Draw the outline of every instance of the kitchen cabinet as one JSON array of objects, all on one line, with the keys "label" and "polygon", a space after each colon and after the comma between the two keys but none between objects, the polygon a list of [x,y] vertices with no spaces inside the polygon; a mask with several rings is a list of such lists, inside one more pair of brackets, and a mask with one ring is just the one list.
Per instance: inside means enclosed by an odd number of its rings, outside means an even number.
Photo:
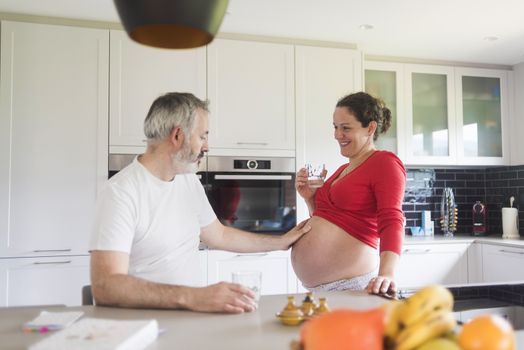
[{"label": "kitchen cabinet", "polygon": [[379,149],[388,150],[396,154],[401,160],[405,161],[405,140],[407,136],[405,133],[404,102],[404,82],[403,65],[398,63],[390,62],[365,61],[365,91],[373,96],[381,99],[392,114],[392,123],[390,129],[384,134],[380,134],[374,145]]},{"label": "kitchen cabinet", "polygon": [[82,286],[90,284],[89,271],[89,256],[56,256],[54,257],[18,258],[10,259],[0,259],[0,303],[0,307],[14,306],[64,304],[68,306],[74,306],[81,305],[81,292]]},{"label": "kitchen cabinet", "polygon": [[[511,128],[510,143],[511,147],[510,151],[511,157],[511,165],[524,165],[524,148],[522,145],[521,139],[524,132],[524,62],[513,66],[513,76],[509,75],[510,87],[514,86],[514,91],[510,88],[510,95],[514,104],[514,108],[510,111],[511,119],[510,117]],[[515,92],[512,95],[511,92]]]},{"label": "kitchen cabinet", "polygon": [[443,242],[430,244],[405,244],[403,248],[396,275],[397,284],[401,289],[408,288],[416,288],[436,283],[443,284],[468,284],[468,261],[467,250],[470,243],[444,243]]},{"label": "kitchen cabinet", "polygon": [[407,164],[429,164],[433,165],[452,164],[456,163],[456,153],[455,104],[453,72],[453,68],[445,66],[413,65],[405,65],[407,150]]},{"label": "kitchen cabinet", "polygon": [[153,101],[159,96],[167,92],[190,92],[202,99],[206,99],[206,47],[201,48],[182,50],[170,50],[148,47],[130,40],[124,31],[116,30],[110,30],[110,153],[142,153],[145,149],[145,138],[143,130],[143,123]]},{"label": "kitchen cabinet", "polygon": [[488,165],[502,165],[509,164],[509,135],[510,131],[508,113],[508,72],[499,70],[464,68],[455,68],[456,113],[457,145],[457,163],[461,165],[479,164]]},{"label": "kitchen cabinet", "polygon": [[496,282],[523,281],[524,279],[524,271],[521,267],[524,263],[524,248],[515,246],[510,246],[482,243],[482,264],[483,282],[487,283]]},{"label": "kitchen cabinet", "polygon": [[261,295],[285,294],[296,293],[297,279],[291,264],[290,251],[277,251],[262,253],[237,253],[215,250],[208,250],[207,267],[208,285],[223,281],[231,282],[232,271],[258,271],[262,272],[262,276]]},{"label": "kitchen cabinet", "polygon": [[208,96],[210,100],[210,132],[209,137],[210,155],[249,156],[253,155],[276,156],[294,156],[295,142],[294,77],[294,50],[292,45],[262,42],[222,39],[216,39],[208,47]]},{"label": "kitchen cabinet", "polygon": [[366,61],[366,90],[386,100],[386,105],[393,106],[397,117],[396,135],[387,133],[384,139],[377,142],[379,148],[396,151],[400,158],[408,165],[506,165],[510,163],[510,138],[511,128],[509,114],[512,98],[512,71],[435,65],[407,64],[392,62]]},{"label": "kitchen cabinet", "polygon": [[[297,46],[295,50],[296,88],[296,128],[297,132],[296,145],[296,159],[297,169],[303,167],[305,163],[325,164],[329,176],[334,173],[339,166],[349,161],[340,154],[340,149],[334,137],[332,117],[337,101],[345,95],[362,90],[362,54],[354,49],[301,46]],[[309,217],[306,206],[302,198],[297,197],[297,220],[301,221]]]},{"label": "kitchen cabinet", "polygon": [[88,245],[97,192],[107,177],[108,73],[109,39],[107,30],[29,23],[2,21],[1,26],[0,93],[0,201],[0,257],[12,257],[65,254],[76,255],[87,254]]}]

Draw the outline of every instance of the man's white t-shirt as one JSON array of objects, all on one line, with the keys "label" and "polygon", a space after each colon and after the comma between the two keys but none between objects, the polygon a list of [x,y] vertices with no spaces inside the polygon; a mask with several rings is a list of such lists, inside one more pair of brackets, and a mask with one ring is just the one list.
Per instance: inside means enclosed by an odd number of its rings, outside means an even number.
[{"label": "man's white t-shirt", "polygon": [[99,196],[94,229],[90,246],[90,250],[118,251],[128,253],[130,257],[128,274],[155,282],[191,286],[202,286],[204,282],[199,266],[198,251],[200,228],[211,224],[216,218],[200,182],[195,174],[179,174],[170,182],[162,181],[153,175],[135,158],[132,163],[110,179],[106,187]]}]

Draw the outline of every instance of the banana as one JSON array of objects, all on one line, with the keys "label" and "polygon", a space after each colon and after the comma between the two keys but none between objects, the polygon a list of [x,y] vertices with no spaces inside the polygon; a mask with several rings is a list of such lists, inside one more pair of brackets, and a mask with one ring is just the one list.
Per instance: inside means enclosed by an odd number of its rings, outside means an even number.
[{"label": "banana", "polygon": [[382,307],[385,311],[386,316],[385,316],[384,339],[387,348],[394,345],[396,337],[400,331],[401,328],[399,316],[400,316],[404,302],[399,300],[391,300],[383,305]]},{"label": "banana", "polygon": [[461,350],[461,349],[457,342],[454,341],[447,338],[435,338],[426,342],[416,349],[417,350]]},{"label": "banana", "polygon": [[438,285],[431,285],[420,290],[404,301],[405,305],[402,307],[402,311],[399,317],[402,324],[406,328],[418,322],[432,313],[439,310],[444,310],[451,311],[453,307],[453,296],[449,290],[442,286]]},{"label": "banana", "polygon": [[396,350],[411,350],[433,338],[439,337],[454,329],[456,325],[456,321],[451,311],[444,309],[440,309],[440,310],[433,312],[422,320],[401,331],[396,338]]}]

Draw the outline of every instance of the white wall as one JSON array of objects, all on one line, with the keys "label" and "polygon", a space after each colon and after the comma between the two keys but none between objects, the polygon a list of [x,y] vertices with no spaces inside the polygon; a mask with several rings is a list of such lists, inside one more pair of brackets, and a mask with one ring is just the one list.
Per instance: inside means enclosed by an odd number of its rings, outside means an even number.
[{"label": "white wall", "polygon": [[514,71],[514,114],[512,118],[511,153],[511,164],[516,165],[524,165],[524,141],[523,143],[524,135],[524,62],[521,62],[513,67]]}]

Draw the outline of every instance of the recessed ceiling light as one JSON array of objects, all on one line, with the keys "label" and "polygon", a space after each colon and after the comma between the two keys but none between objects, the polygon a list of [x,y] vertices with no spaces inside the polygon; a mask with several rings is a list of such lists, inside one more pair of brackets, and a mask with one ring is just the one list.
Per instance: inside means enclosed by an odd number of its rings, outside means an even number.
[{"label": "recessed ceiling light", "polygon": [[374,26],[370,24],[362,24],[358,27],[363,30],[370,30],[374,28]]},{"label": "recessed ceiling light", "polygon": [[498,39],[498,37],[494,36],[488,36],[484,37],[484,40],[487,41],[497,41]]}]

